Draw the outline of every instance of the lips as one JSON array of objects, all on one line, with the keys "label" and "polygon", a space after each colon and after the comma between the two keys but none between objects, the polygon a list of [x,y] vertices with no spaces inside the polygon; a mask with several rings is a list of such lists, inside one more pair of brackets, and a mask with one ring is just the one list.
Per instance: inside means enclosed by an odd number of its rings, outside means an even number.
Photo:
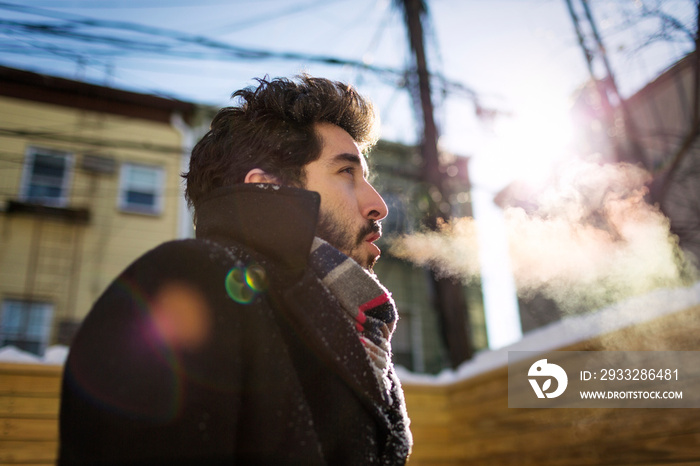
[{"label": "lips", "polygon": [[372,262],[376,261],[377,258],[381,255],[381,251],[379,247],[373,243],[381,237],[381,233],[373,233],[365,238],[365,244],[367,245],[368,251],[372,258]]},{"label": "lips", "polygon": [[374,233],[365,238],[365,240],[366,242],[373,243],[382,237],[380,233]]}]

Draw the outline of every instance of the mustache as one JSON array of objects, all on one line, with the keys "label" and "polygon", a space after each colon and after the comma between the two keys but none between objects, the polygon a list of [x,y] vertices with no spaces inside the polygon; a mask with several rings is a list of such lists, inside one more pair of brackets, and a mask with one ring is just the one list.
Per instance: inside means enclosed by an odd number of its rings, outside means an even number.
[{"label": "mustache", "polygon": [[357,239],[357,243],[361,244],[368,235],[373,234],[380,234],[381,236],[382,230],[382,226],[380,222],[375,220],[370,220],[367,225],[362,228],[358,234]]}]

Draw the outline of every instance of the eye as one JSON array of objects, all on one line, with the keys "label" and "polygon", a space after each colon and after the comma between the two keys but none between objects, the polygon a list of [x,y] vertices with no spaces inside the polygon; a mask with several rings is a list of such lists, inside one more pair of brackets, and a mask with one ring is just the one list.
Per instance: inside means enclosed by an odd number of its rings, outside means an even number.
[{"label": "eye", "polygon": [[354,177],[356,171],[355,167],[351,166],[347,166],[349,167],[345,167],[340,170],[339,173],[346,173]]}]

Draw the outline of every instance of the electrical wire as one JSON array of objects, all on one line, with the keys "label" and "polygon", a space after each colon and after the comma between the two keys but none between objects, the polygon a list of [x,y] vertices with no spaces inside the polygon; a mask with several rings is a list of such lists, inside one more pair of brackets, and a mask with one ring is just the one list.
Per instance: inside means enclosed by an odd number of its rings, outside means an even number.
[{"label": "electrical wire", "polygon": [[[225,56],[251,60],[270,59],[275,58],[288,60],[316,62],[335,65],[345,65],[363,68],[377,72],[398,75],[402,75],[403,71],[385,67],[371,66],[361,61],[337,57],[291,52],[277,52],[266,50],[240,47],[199,35],[193,35],[163,28],[159,28],[121,21],[97,20],[40,9],[29,8],[24,6],[0,2],[0,9],[36,14],[63,20],[71,24],[128,31],[169,39],[189,45],[194,45],[219,52]],[[86,42],[98,41],[105,44],[116,45],[120,47],[131,47],[135,50],[142,51],[137,48],[142,45],[153,50],[153,46],[160,48],[161,44],[154,44],[101,35],[90,35],[76,32],[73,28],[60,27],[46,23],[40,24],[36,23],[16,22],[18,26],[24,25],[28,29],[33,29],[36,33],[40,33],[71,38]],[[189,57],[202,56],[202,51]],[[171,52],[176,56],[181,56],[182,52]]]},{"label": "electrical wire", "polygon": [[[383,77],[389,83],[395,84],[404,80],[408,70],[372,65],[360,60],[331,56],[293,52],[280,52],[242,47],[198,35],[122,21],[100,20],[77,15],[30,7],[0,1],[0,9],[42,16],[63,21],[63,24],[2,20],[4,25],[27,32],[72,40],[92,45],[96,43],[113,47],[109,49],[97,49],[91,47],[90,54],[94,53],[99,56],[123,56],[126,52],[159,55],[173,58],[210,59],[227,61],[233,58],[241,60],[267,60],[276,59],[288,61],[317,63],[338,66],[347,66],[360,70],[369,71]],[[91,28],[120,30],[175,41],[178,45],[159,42],[154,44],[133,38],[116,37],[109,35],[81,32],[75,26]],[[433,77],[443,91],[472,99],[477,93],[463,84],[437,74]],[[69,49],[54,48],[54,53],[68,53]],[[182,49],[183,44],[195,49]]]},{"label": "electrical wire", "polygon": [[290,8],[278,10],[273,14],[267,13],[223,26],[219,28],[207,31],[212,35],[219,35],[237,32],[250,28],[308,11],[321,5],[325,6],[332,3],[336,3],[340,0],[330,1],[332,0],[316,0],[309,3],[301,5],[297,5]]}]

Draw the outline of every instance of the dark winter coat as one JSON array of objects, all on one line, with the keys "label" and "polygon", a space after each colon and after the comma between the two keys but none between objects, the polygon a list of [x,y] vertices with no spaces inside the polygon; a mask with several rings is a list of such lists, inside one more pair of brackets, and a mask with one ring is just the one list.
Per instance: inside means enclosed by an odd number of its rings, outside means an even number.
[{"label": "dark winter coat", "polygon": [[122,273],[96,302],[73,342],[65,368],[60,415],[60,465],[87,464],[249,464],[349,465],[404,464],[409,448],[405,433],[395,425],[404,401],[399,389],[393,391],[393,407],[382,401],[380,389],[358,336],[335,300],[306,266],[321,201],[316,193],[290,188],[241,185],[220,190],[198,207],[197,239],[168,242],[145,254]]}]

